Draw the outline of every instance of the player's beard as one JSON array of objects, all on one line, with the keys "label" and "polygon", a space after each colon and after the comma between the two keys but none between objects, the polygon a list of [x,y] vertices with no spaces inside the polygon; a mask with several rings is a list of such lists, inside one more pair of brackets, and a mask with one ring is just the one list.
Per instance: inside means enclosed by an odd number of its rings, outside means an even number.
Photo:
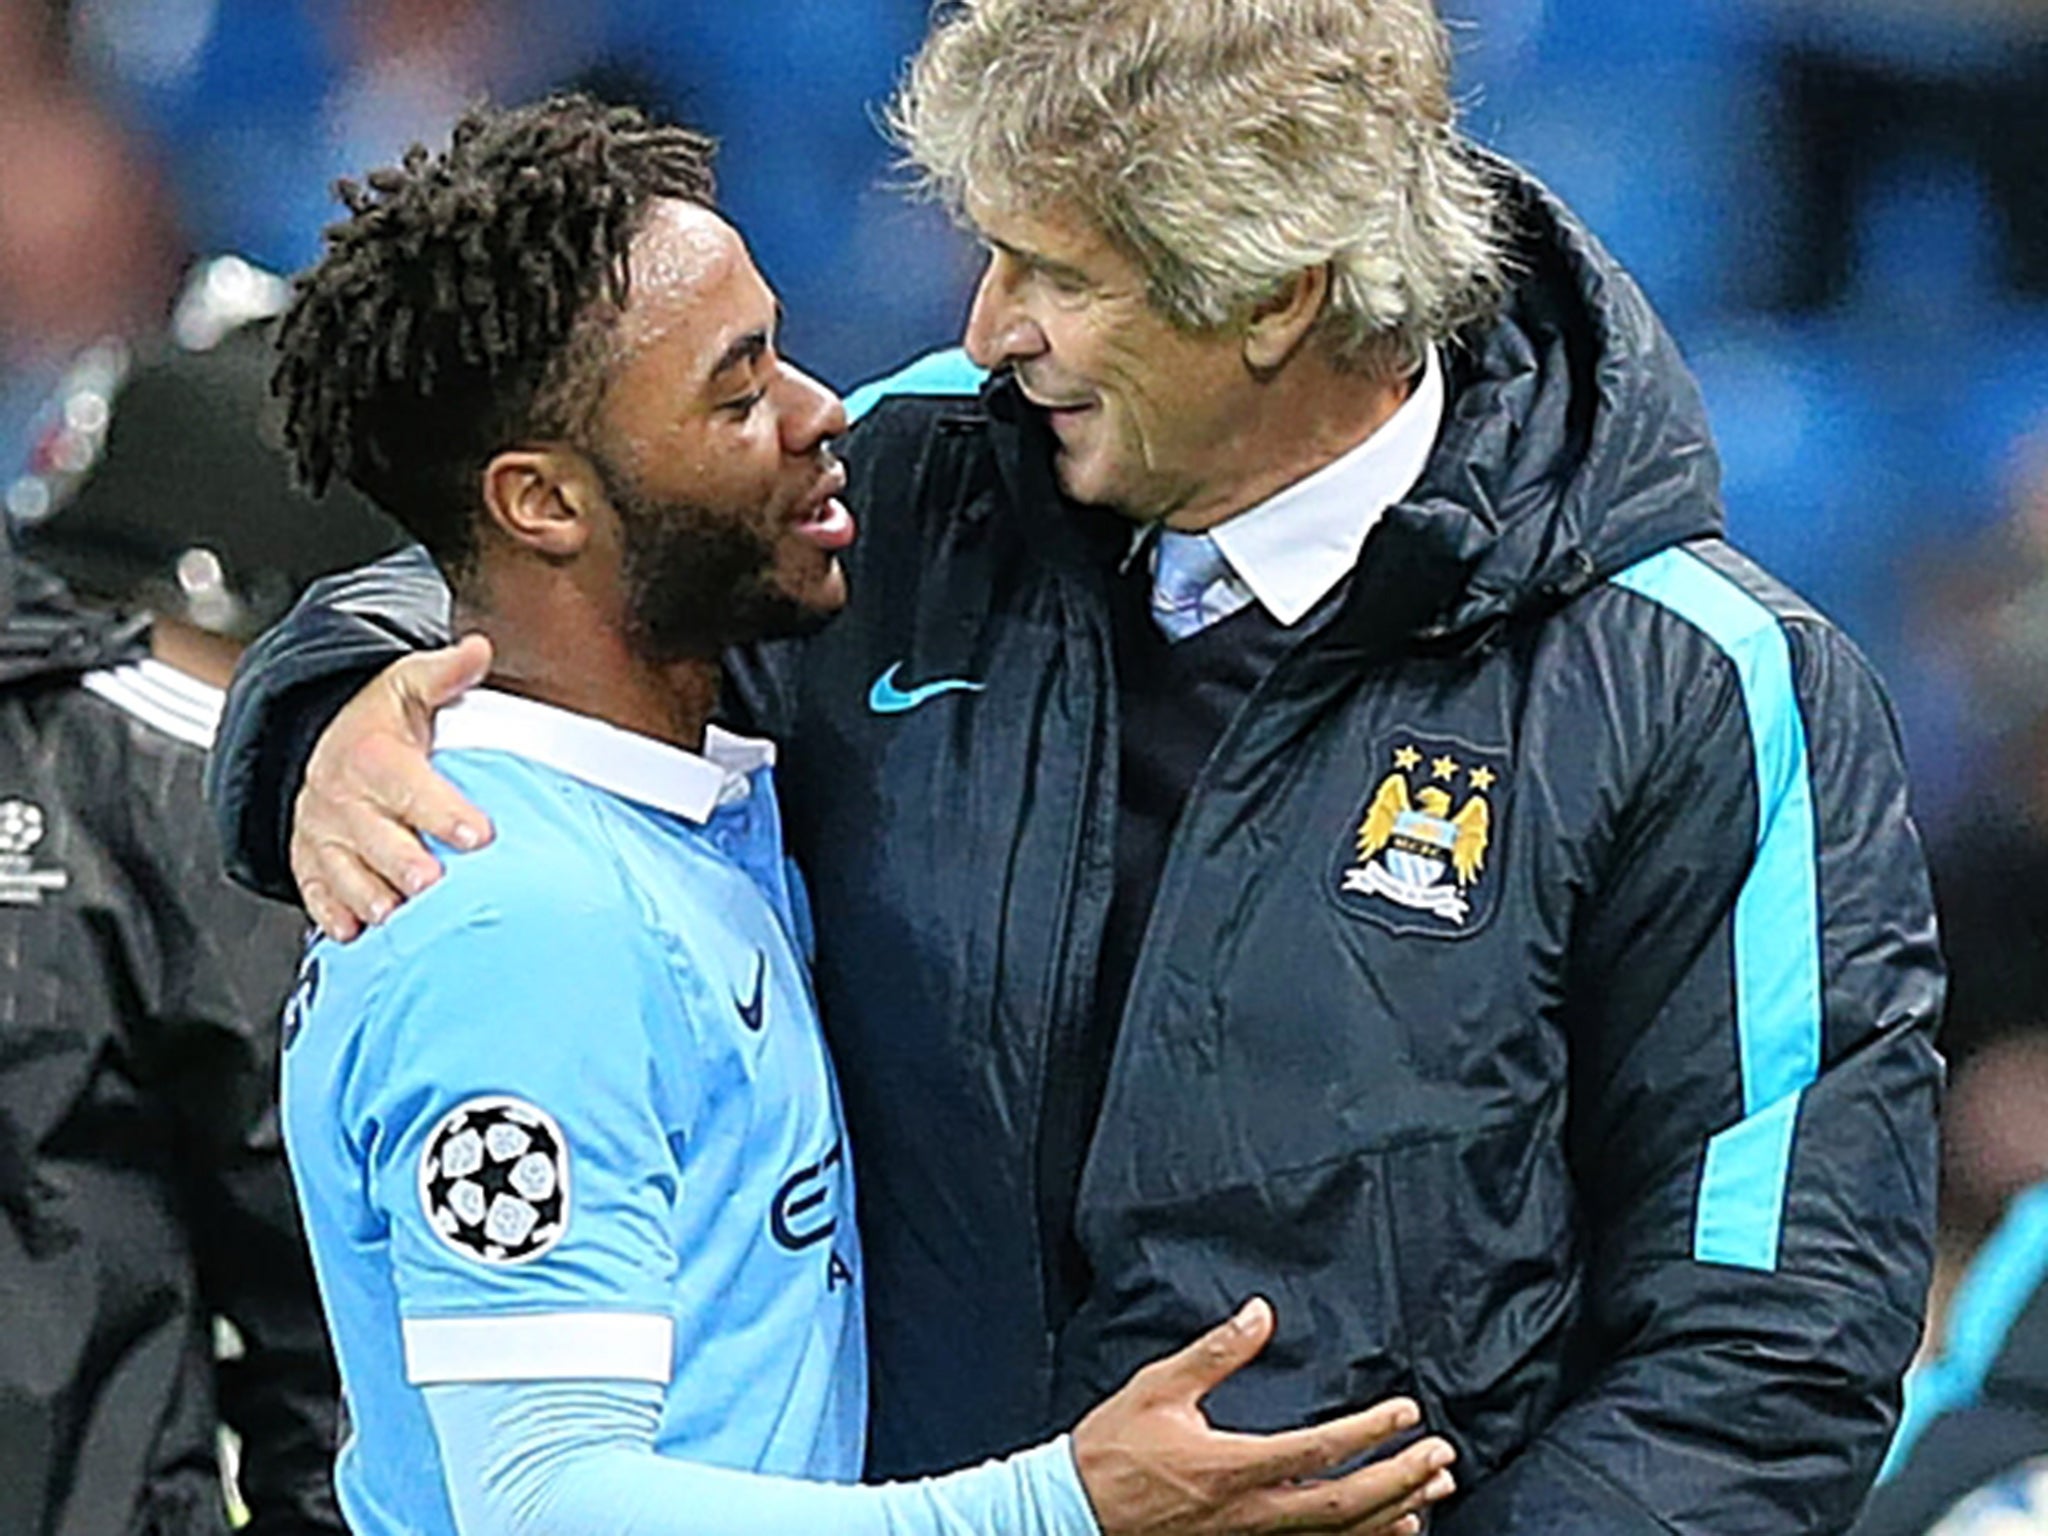
[{"label": "player's beard", "polygon": [[830,612],[805,604],[782,587],[778,572],[776,540],[746,516],[681,502],[662,502],[645,496],[608,465],[597,466],[620,522],[627,633],[636,654],[649,664],[666,665],[685,660],[714,660],[735,644],[812,634],[832,616]]}]

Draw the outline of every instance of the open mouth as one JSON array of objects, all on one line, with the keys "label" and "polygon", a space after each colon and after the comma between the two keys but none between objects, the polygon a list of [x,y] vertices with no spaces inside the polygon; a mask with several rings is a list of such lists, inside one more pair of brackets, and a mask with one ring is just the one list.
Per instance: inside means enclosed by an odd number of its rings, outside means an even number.
[{"label": "open mouth", "polygon": [[848,480],[844,467],[835,463],[817,492],[801,506],[791,519],[793,531],[822,550],[832,553],[845,548],[853,542],[856,532],[855,521],[840,497]]}]

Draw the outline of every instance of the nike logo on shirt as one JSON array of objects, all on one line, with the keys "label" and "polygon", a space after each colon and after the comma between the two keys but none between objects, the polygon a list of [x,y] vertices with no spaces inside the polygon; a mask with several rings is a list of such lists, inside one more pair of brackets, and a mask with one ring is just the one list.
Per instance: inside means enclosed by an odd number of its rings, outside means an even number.
[{"label": "nike logo on shirt", "polygon": [[752,995],[750,999],[734,998],[742,1023],[749,1032],[759,1033],[763,1030],[765,1018],[765,955],[757,952]]},{"label": "nike logo on shirt", "polygon": [[952,692],[979,692],[985,690],[987,683],[960,678],[944,678],[906,690],[899,687],[897,679],[903,663],[897,662],[885,670],[875,681],[868,696],[868,703],[872,712],[879,715],[904,713],[915,709],[933,698]]}]

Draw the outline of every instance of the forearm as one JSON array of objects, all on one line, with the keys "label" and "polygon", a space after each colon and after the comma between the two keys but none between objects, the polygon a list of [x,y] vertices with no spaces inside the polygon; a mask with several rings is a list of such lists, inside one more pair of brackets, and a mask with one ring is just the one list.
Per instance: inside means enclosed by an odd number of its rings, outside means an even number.
[{"label": "forearm", "polygon": [[1848,1334],[1878,1333],[1887,1350],[1914,1336],[1913,1318],[1866,1318],[1861,1300],[1814,1286],[1774,1294],[1759,1317],[1743,1318],[1733,1296],[1711,1306],[1696,1297],[1681,1298],[1668,1340],[1613,1362],[1599,1380],[1503,1469],[1478,1481],[1470,1496],[1433,1529],[1441,1536],[1694,1536],[1838,1536],[1849,1528],[1870,1484],[1893,1408],[1881,1382],[1847,1379],[1853,1363],[1835,1358],[1783,1309],[1797,1305],[1805,1317],[1832,1318]]},{"label": "forearm", "polygon": [[426,1391],[462,1536],[807,1536],[826,1530],[845,1536],[1098,1536],[1064,1439],[1008,1459],[918,1482],[873,1486],[840,1485],[729,1470],[658,1455],[653,1448],[660,1394],[651,1386],[614,1382],[437,1385]]}]

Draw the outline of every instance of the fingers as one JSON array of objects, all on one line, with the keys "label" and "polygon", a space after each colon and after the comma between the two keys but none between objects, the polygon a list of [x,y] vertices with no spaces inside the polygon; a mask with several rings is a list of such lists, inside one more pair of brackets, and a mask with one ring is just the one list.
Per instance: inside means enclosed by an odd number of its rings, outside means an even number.
[{"label": "fingers", "polygon": [[1456,1482],[1450,1468],[1456,1453],[1447,1442],[1433,1436],[1407,1448],[1395,1456],[1332,1480],[1271,1487],[1247,1496],[1237,1508],[1246,1526],[1257,1529],[1345,1533],[1349,1536],[1364,1536],[1420,1529],[1419,1513],[1455,1492]]},{"label": "fingers", "polygon": [[340,844],[302,849],[299,838],[294,838],[292,864],[302,902],[311,918],[327,934],[344,943],[357,937],[365,926],[380,923],[397,907],[399,896]]},{"label": "fingers", "polygon": [[441,865],[420,839],[426,836],[462,850],[480,847],[493,836],[489,819],[429,766],[433,711],[479,680],[490,664],[490,647],[480,636],[462,644],[395,663],[346,706],[317,744],[295,805],[290,855],[293,872],[308,912],[324,931],[345,942],[367,925],[383,921],[405,898],[419,893],[441,876]]},{"label": "fingers", "polygon": [[1131,1385],[1148,1398],[1197,1402],[1258,1354],[1271,1338],[1275,1322],[1271,1304],[1256,1296],[1243,1305],[1236,1314],[1175,1353],[1148,1364],[1134,1376]]},{"label": "fingers", "polygon": [[1426,1518],[1431,1508],[1447,1499],[1458,1490],[1453,1473],[1446,1470],[1434,1473],[1425,1485],[1390,1508],[1343,1528],[1343,1536],[1417,1536],[1426,1529]]},{"label": "fingers", "polygon": [[1268,1435],[1241,1435],[1228,1437],[1245,1456],[1238,1472],[1243,1487],[1322,1476],[1336,1467],[1358,1460],[1392,1438],[1421,1424],[1420,1406],[1408,1398],[1393,1398],[1353,1414],[1315,1426]]},{"label": "fingers", "polygon": [[336,791],[336,798],[345,804],[350,838],[358,854],[391,886],[414,895],[439,877],[440,865],[419,843],[422,836],[468,852],[489,843],[494,832],[488,817],[431,767],[424,748],[390,735],[365,736],[355,747],[350,768],[354,794]]},{"label": "fingers", "polygon": [[429,716],[484,680],[491,668],[492,650],[489,640],[478,633],[465,636],[456,644],[405,658],[391,669],[391,681],[407,702]]},{"label": "fingers", "polygon": [[363,930],[362,926],[346,908],[333,898],[323,883],[316,879],[299,881],[299,892],[302,904],[311,920],[324,934],[340,943],[352,942]]},{"label": "fingers", "polygon": [[365,925],[381,924],[401,902],[438,881],[443,868],[412,828],[417,827],[447,843],[469,849],[489,839],[489,821],[427,765],[427,760],[399,743],[374,739],[360,744],[356,752],[358,776],[345,784],[310,779],[298,796],[290,854],[293,871],[306,909],[324,931],[346,943]]}]

